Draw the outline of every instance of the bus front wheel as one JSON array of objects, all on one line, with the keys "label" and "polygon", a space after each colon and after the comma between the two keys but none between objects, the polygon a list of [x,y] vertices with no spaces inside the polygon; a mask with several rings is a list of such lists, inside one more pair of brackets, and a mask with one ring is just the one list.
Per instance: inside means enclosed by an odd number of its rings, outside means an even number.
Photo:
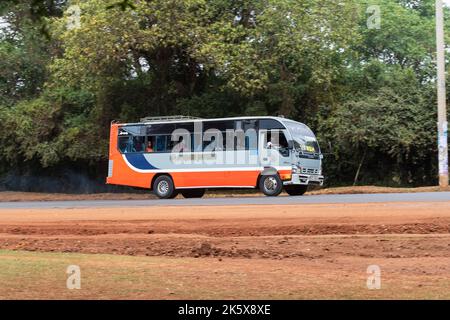
[{"label": "bus front wheel", "polygon": [[170,199],[176,197],[177,193],[175,189],[173,181],[171,177],[166,175],[163,175],[156,178],[153,184],[153,191],[158,198],[163,199]]},{"label": "bus front wheel", "polygon": [[289,186],[285,186],[285,191],[291,196],[299,196],[304,194],[307,190],[308,186],[306,185],[287,185]]},{"label": "bus front wheel", "polygon": [[283,186],[282,182],[280,178],[277,174],[272,174],[274,175],[262,175],[259,181],[259,189],[267,196],[278,196],[282,191]]},{"label": "bus front wheel", "polygon": [[205,193],[205,189],[185,189],[187,190],[182,190],[181,193],[184,198],[202,198]]}]

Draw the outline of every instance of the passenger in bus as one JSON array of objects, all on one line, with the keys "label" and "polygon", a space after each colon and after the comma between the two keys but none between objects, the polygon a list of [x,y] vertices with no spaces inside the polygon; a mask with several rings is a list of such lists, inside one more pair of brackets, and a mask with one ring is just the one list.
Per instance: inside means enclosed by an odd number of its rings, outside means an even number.
[{"label": "passenger in bus", "polygon": [[146,152],[149,153],[153,152],[153,149],[151,140],[148,140],[148,142],[146,148]]},{"label": "passenger in bus", "polygon": [[135,151],[134,146],[133,138],[131,137],[132,136],[128,137],[126,144],[126,148],[125,151],[126,153],[130,153]]},{"label": "passenger in bus", "polygon": [[145,145],[145,143],[144,142],[140,142],[140,139],[136,138],[135,139],[135,140],[133,144],[133,152],[143,152]]},{"label": "passenger in bus", "polygon": [[180,137],[178,143],[173,147],[172,152],[177,153],[185,152],[189,152],[189,150],[187,150],[186,145],[184,142],[184,138],[182,137]]}]

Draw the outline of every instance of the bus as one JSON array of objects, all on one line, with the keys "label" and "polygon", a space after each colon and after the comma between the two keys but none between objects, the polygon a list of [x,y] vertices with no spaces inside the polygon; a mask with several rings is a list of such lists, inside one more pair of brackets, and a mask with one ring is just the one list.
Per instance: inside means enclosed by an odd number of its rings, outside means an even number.
[{"label": "bus", "polygon": [[268,196],[277,196],[284,190],[291,196],[305,194],[309,185],[323,185],[322,164],[323,157],[314,133],[305,124],[282,117],[262,116],[204,119],[185,116],[171,116],[169,117],[147,117],[136,123],[111,123],[107,184],[129,186],[149,189],[161,199],[175,198],[180,192],[185,198],[198,198],[203,196],[206,189],[227,188],[256,188]]}]

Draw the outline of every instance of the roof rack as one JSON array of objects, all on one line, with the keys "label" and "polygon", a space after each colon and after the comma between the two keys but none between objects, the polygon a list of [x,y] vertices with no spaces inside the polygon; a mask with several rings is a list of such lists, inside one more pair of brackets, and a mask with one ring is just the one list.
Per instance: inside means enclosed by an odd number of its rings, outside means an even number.
[{"label": "roof rack", "polygon": [[165,116],[149,117],[145,117],[140,119],[140,122],[149,122],[168,121],[189,120],[201,119],[203,118],[188,116],[179,115],[175,115],[173,116]]}]

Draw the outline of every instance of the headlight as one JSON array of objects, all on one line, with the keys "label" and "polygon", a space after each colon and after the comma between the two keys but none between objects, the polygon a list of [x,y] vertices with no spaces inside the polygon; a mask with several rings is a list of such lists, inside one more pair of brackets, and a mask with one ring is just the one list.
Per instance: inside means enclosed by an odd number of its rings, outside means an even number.
[{"label": "headlight", "polygon": [[300,173],[301,171],[299,167],[295,165],[292,165],[292,173]]}]

